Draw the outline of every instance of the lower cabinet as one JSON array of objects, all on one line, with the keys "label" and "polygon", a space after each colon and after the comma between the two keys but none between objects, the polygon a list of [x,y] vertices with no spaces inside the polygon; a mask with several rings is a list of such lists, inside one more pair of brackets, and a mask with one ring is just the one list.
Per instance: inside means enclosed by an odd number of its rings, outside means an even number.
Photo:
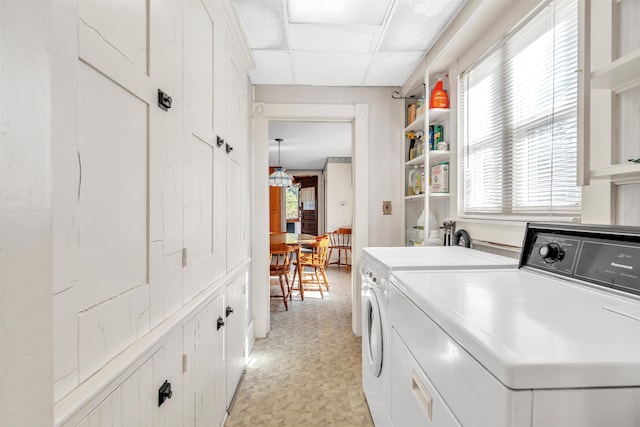
[{"label": "lower cabinet", "polygon": [[247,295],[246,288],[248,285],[248,272],[243,272],[232,280],[226,287],[225,327],[226,361],[226,403],[225,408],[229,409],[245,367],[246,314],[244,309],[245,305],[244,302]]},{"label": "lower cabinet", "polygon": [[[76,404],[65,402],[67,415],[54,425],[62,427],[102,427],[118,425],[129,425],[139,427],[221,427],[226,419],[227,413],[245,368],[245,350],[247,337],[248,287],[248,265],[214,285],[212,294],[203,298],[197,308],[187,313],[158,339],[154,339],[148,348],[137,348],[143,356],[136,356],[116,369],[122,372],[108,381],[96,381],[101,385],[92,390],[87,383],[86,388],[93,396],[85,402]],[[161,399],[162,389],[167,394]],[[100,372],[97,376],[109,374]]]},{"label": "lower cabinet", "polygon": [[221,287],[211,301],[183,326],[184,342],[183,370],[184,374],[184,426],[221,426],[223,422],[244,370],[244,344],[245,330],[243,297],[247,294],[244,290],[248,273],[243,272]]},{"label": "lower cabinet", "polygon": [[219,380],[224,377],[225,362],[224,357],[224,296],[219,294],[183,326],[183,348],[184,398],[183,402],[184,426],[221,426],[225,416],[225,396],[226,390],[224,381]]}]

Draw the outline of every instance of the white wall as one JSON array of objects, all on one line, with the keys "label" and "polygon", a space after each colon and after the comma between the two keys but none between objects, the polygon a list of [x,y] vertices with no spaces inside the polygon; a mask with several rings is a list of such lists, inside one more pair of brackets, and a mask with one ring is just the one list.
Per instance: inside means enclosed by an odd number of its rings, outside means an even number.
[{"label": "white wall", "polygon": [[3,0],[0,4],[0,376],[2,383],[0,394],[0,424],[8,426],[49,426],[53,421],[52,320],[51,294],[52,290],[51,181],[51,30],[51,1],[35,2]]},{"label": "white wall", "polygon": [[[255,86],[254,97],[255,102],[306,104],[347,104],[364,103],[369,104],[369,148],[368,152],[369,180],[367,189],[369,197],[368,209],[369,213],[368,246],[399,246],[403,244],[403,236],[400,213],[400,207],[404,197],[400,191],[400,162],[395,160],[402,158],[401,140],[404,116],[403,102],[391,99],[391,93],[398,88],[388,87],[323,87],[301,86]],[[394,210],[392,215],[382,216],[382,204],[383,200],[391,200]]]},{"label": "white wall", "polygon": [[350,162],[338,163],[330,162],[325,165],[324,172],[326,176],[326,230],[330,232],[334,231],[341,227],[351,228],[353,219],[352,204],[352,193],[351,176],[352,170]]}]

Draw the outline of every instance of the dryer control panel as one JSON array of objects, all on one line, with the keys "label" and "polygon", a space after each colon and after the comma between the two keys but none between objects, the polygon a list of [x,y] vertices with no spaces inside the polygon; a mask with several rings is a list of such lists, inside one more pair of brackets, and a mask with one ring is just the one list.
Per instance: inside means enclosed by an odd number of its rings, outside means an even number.
[{"label": "dryer control panel", "polygon": [[640,296],[640,227],[578,225],[572,224],[530,223],[527,227],[520,260],[520,268],[529,268],[541,270],[547,273],[566,277]]}]

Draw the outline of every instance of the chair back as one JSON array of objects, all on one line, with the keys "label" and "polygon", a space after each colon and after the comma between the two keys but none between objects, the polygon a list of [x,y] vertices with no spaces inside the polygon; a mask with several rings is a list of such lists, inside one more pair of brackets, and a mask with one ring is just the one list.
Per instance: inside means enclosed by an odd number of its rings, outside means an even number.
[{"label": "chair back", "polygon": [[274,245],[271,250],[270,259],[271,257],[270,266],[270,274],[272,275],[285,274],[289,272],[291,264],[291,261],[293,254],[296,250],[296,246],[289,245],[282,243],[283,244]]},{"label": "chair back", "polygon": [[339,228],[339,229],[330,234],[330,248],[351,248],[351,234],[352,228]]},{"label": "chair back", "polygon": [[328,247],[329,247],[330,238],[329,234],[317,237],[315,242],[305,244],[305,247],[311,251],[306,253],[299,252],[299,256],[302,264],[312,266],[324,266],[326,260]]}]

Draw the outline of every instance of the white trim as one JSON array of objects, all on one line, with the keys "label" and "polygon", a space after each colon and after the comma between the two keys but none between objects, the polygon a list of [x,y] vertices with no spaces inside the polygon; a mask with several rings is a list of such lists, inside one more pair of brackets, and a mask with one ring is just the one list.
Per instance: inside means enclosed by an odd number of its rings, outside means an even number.
[{"label": "white trim", "polygon": [[[269,204],[267,178],[269,174],[259,172],[268,170],[268,123],[273,120],[304,121],[343,121],[352,122],[353,188],[367,188],[368,170],[368,125],[369,109],[368,104],[275,104],[255,102],[253,106],[252,131],[252,165],[253,169],[252,202],[253,209],[252,222],[253,243],[252,248],[253,269],[252,274],[252,301],[256,337],[265,337],[270,330],[270,322],[268,274],[268,261],[269,241],[268,214]],[[352,329],[355,335],[361,335],[361,307],[359,266],[361,249],[368,245],[368,191],[354,191],[353,214],[354,221],[352,243],[353,247],[352,268]]]}]

